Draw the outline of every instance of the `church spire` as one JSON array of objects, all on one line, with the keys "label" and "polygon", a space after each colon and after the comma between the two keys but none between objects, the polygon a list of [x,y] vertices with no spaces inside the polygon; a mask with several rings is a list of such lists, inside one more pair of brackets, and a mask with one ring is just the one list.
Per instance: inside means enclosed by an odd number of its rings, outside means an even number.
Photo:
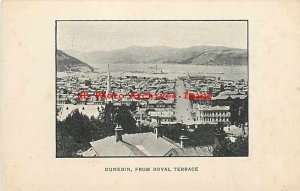
[{"label": "church spire", "polygon": [[107,87],[106,94],[111,94],[111,85],[110,72],[109,63],[108,66],[108,74],[107,83]]}]

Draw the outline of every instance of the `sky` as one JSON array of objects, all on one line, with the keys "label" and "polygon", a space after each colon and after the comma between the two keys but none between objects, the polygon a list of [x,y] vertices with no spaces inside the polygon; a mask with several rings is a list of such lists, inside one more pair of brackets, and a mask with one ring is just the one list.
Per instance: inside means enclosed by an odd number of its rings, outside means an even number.
[{"label": "sky", "polygon": [[107,51],[125,48],[132,46],[164,46],[180,48],[185,48],[193,46],[223,46],[237,48],[247,49],[247,21],[57,21],[57,48],[61,50],[69,50],[69,49],[89,52],[102,50]]}]

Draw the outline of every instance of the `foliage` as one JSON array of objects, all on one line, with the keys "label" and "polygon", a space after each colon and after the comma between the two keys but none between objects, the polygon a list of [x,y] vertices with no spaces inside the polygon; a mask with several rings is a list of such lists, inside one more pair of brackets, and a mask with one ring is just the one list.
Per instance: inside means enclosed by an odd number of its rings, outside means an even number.
[{"label": "foliage", "polygon": [[172,127],[166,127],[160,128],[164,130],[163,131],[164,136],[165,136],[172,140],[176,142],[180,142],[179,141],[180,136],[185,135],[186,131],[186,127],[184,125],[180,124],[176,124],[176,126]]},{"label": "foliage", "polygon": [[107,128],[111,129],[114,133],[114,128],[117,124],[121,125],[124,130],[124,133],[134,133],[138,131],[138,129],[136,125],[136,121],[132,116],[131,111],[132,107],[123,105],[117,108],[118,107],[114,107],[112,103],[108,103],[106,106],[101,118],[102,122],[103,121]]},{"label": "foliage", "polygon": [[229,139],[225,139],[219,142],[219,143],[215,148],[213,152],[213,155],[216,156],[248,156],[248,136],[244,137],[245,136],[240,136],[236,138],[237,139],[233,142],[232,143]]},{"label": "foliage", "polygon": [[144,133],[147,132],[153,132],[154,130],[154,125],[153,127],[150,123],[148,124],[143,123],[143,124],[140,125],[139,130],[139,131]]},{"label": "foliage", "polygon": [[137,107],[137,103],[132,101],[129,107],[129,110],[132,112],[136,111]]},{"label": "foliage", "polygon": [[203,126],[197,128],[192,132],[188,131],[185,125],[179,124],[178,124],[174,127],[164,127],[164,135],[172,140],[176,142],[180,142],[179,141],[180,136],[184,135],[188,137],[189,139],[187,143],[187,146],[196,146],[213,145],[214,143],[214,131],[216,127],[213,125],[201,125]]},{"label": "foliage", "polygon": [[125,133],[137,133],[138,131],[138,129],[136,125],[136,120],[133,118],[131,113],[128,107],[124,105],[117,109],[115,117],[115,122],[120,125],[121,125],[124,130]]},{"label": "foliage", "polygon": [[[101,121],[105,124],[105,128],[107,129],[108,134],[113,134],[114,130],[114,124],[113,124],[115,113],[116,115],[116,112],[114,108],[112,103],[110,101],[106,106],[100,118],[101,118]],[[110,132],[112,133],[109,133]]]},{"label": "foliage", "polygon": [[223,83],[221,83],[220,88],[220,92],[226,91],[225,90],[225,88]]},{"label": "foliage", "polygon": [[85,85],[85,86],[89,86],[90,87],[92,83],[91,84],[91,80],[86,80],[84,81]]},{"label": "foliage", "polygon": [[90,120],[86,115],[84,115],[77,110],[74,110],[65,120],[61,122],[57,122],[56,132],[57,142],[57,157],[77,157],[76,153],[80,150],[87,150],[90,146],[90,142],[92,141],[101,139],[105,137],[114,135],[114,129],[116,126],[116,124],[120,124],[124,130],[124,133],[132,133],[139,132],[139,130],[136,126],[136,121],[132,116],[130,110],[127,106],[122,106],[117,109],[112,104],[108,104],[106,107],[100,120],[92,116]]},{"label": "foliage", "polygon": [[189,132],[189,136],[188,134],[189,140],[188,145],[191,146],[198,146],[209,145],[213,145],[214,143],[214,127],[213,129],[210,125],[209,127],[202,127],[196,128],[194,132]]},{"label": "foliage", "polygon": [[64,88],[63,90],[63,94],[68,94],[68,90]]},{"label": "foliage", "polygon": [[233,124],[242,124],[246,122],[248,122],[248,103],[242,104],[240,104],[236,101],[234,101],[230,107],[230,114],[231,112],[230,122]]},{"label": "foliage", "polygon": [[61,122],[57,122],[56,134],[57,136],[57,157],[70,157],[75,155],[78,150],[83,149],[87,149],[89,146],[89,142],[102,138],[102,133],[100,127],[103,124],[98,124],[99,126],[95,125],[88,117],[82,114],[78,110],[74,110],[65,120]]}]

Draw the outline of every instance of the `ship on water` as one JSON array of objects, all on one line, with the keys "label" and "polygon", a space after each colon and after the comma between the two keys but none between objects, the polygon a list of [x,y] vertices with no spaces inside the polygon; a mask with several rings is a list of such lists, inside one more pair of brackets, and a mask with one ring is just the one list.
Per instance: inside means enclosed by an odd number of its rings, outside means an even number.
[{"label": "ship on water", "polygon": [[161,70],[162,71],[158,71],[157,69],[157,65],[156,64],[155,71],[152,72],[152,74],[167,74],[167,73]]}]

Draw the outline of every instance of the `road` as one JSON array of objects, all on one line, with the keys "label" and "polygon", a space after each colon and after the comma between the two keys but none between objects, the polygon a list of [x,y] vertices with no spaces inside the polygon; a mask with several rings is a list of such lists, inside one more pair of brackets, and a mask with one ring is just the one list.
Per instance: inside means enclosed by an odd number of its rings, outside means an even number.
[{"label": "road", "polygon": [[184,98],[184,94],[185,90],[184,84],[182,80],[177,80],[175,89],[177,97],[177,102],[175,108],[175,116],[178,123],[186,124],[188,125],[193,124],[194,121],[192,116],[191,113],[191,107],[190,102],[189,100]]}]

